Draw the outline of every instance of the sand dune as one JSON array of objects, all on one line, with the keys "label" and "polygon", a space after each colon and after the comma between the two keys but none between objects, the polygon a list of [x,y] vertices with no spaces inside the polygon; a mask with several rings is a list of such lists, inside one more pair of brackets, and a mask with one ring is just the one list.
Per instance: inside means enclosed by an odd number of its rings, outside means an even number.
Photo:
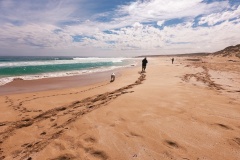
[{"label": "sand dune", "polygon": [[212,53],[212,55],[222,57],[235,57],[240,58],[240,44],[238,44],[238,45],[226,47],[225,49]]}]

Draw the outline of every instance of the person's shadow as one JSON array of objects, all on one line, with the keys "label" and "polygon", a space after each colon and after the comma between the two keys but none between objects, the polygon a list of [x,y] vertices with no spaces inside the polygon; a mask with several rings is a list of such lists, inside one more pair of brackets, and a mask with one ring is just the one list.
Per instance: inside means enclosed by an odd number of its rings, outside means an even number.
[{"label": "person's shadow", "polygon": [[146,73],[146,71],[140,71],[137,73],[141,74],[142,73]]}]

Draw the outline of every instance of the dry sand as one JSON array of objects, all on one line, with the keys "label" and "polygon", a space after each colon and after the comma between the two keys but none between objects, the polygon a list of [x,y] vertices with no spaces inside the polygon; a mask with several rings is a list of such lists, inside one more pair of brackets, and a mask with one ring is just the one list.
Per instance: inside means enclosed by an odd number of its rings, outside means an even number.
[{"label": "dry sand", "polygon": [[[175,58],[175,63],[171,64],[170,58],[150,58],[146,73],[140,73],[140,68],[133,68],[122,71],[113,83],[109,83],[110,73],[107,79],[102,78],[94,83],[87,83],[82,86],[75,83],[76,87],[70,86],[59,88],[46,87],[37,91],[36,84],[42,85],[43,81],[25,83],[25,87],[36,88],[32,90],[17,91],[13,89],[7,93],[7,88],[11,88],[12,83],[1,92],[0,101],[0,159],[13,160],[11,159],[56,160],[78,159],[87,160],[127,160],[131,159],[148,160],[166,160],[170,159],[183,160],[240,160],[240,73],[240,64],[239,60],[233,62],[226,59],[218,59],[214,57],[203,58],[199,61],[194,61],[200,57],[187,57]],[[59,86],[57,79],[55,84]]]}]

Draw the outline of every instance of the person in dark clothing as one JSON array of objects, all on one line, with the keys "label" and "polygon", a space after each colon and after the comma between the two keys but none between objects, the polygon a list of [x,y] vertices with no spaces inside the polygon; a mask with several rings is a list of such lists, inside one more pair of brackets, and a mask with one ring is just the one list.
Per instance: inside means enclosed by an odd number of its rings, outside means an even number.
[{"label": "person in dark clothing", "polygon": [[170,59],[172,60],[172,65],[174,61],[174,58]]},{"label": "person in dark clothing", "polygon": [[142,72],[144,72],[146,68],[146,66],[148,62],[146,58],[146,56],[142,61]]}]

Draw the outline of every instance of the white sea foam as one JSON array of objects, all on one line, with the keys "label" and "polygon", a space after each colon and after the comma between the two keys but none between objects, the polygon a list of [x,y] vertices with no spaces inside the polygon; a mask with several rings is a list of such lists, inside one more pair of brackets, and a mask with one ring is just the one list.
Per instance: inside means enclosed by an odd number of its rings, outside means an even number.
[{"label": "white sea foam", "polygon": [[88,63],[104,62],[114,62],[112,63],[122,62],[124,60],[129,59],[131,58],[99,58],[95,57],[83,58],[76,58],[78,57],[72,59],[79,61],[77,62]]},{"label": "white sea foam", "polygon": [[105,67],[95,68],[84,70],[77,70],[65,72],[61,72],[47,73],[35,75],[17,76],[9,77],[5,77],[1,78],[0,76],[0,86],[1,86],[13,81],[15,79],[29,80],[40,79],[46,78],[61,77],[71,76],[87,74],[99,72],[102,72],[111,70],[119,68],[129,67],[134,66],[137,64],[135,63],[124,66],[115,66]]},{"label": "white sea foam", "polygon": [[98,58],[94,57],[88,58],[77,58],[77,57],[70,60],[56,60],[38,61],[30,61],[12,62],[2,62],[0,63],[0,67],[9,67],[26,66],[32,66],[49,65],[66,64],[86,63],[90,63],[105,62],[109,62],[116,63],[124,61],[122,60],[132,59],[130,58]]}]

